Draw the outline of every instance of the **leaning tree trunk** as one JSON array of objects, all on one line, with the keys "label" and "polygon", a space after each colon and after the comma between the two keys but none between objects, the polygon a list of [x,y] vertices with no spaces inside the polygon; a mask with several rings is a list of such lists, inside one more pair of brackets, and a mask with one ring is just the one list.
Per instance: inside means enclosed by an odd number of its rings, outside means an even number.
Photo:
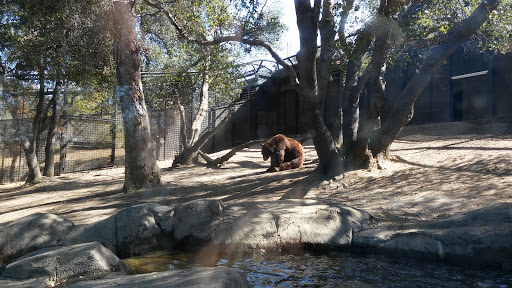
[{"label": "leaning tree trunk", "polygon": [[48,131],[46,142],[45,151],[45,163],[43,175],[49,177],[53,177],[55,164],[54,158],[55,152],[55,144],[57,132],[58,124],[60,120],[60,112],[59,106],[62,83],[59,79],[56,83],[50,103],[52,110],[52,114],[49,120]]},{"label": "leaning tree trunk", "polygon": [[155,158],[151,139],[148,112],[145,104],[142,86],[140,68],[141,64],[140,47],[137,38],[135,18],[131,9],[131,3],[127,1],[112,1],[113,5],[114,29],[114,56],[116,63],[116,69],[117,83],[116,98],[120,104],[122,111],[125,141],[125,180],[123,190],[130,191],[160,184],[160,171]]},{"label": "leaning tree trunk", "polygon": [[428,83],[432,75],[435,71],[458,47],[472,36],[488,18],[490,11],[496,8],[500,1],[498,0],[488,0],[482,2],[469,17],[464,20],[458,25],[449,30],[445,36],[445,41],[438,46],[434,48],[430,56],[425,59],[425,63],[414,77],[409,82],[400,95],[392,111],[390,116],[381,129],[376,130],[375,136],[370,143],[370,149],[374,155],[382,154],[386,154],[391,144],[396,138],[405,125],[412,119],[414,111],[413,107],[416,100],[419,95]]},{"label": "leaning tree trunk", "polygon": [[218,132],[221,128],[225,126],[230,117],[232,113],[233,109],[232,107],[228,107],[225,113],[227,113],[223,119],[215,128],[204,133],[195,141],[193,145],[186,145],[183,151],[175,157],[174,162],[173,160],[172,168],[182,165],[188,165],[192,164],[195,159],[197,159],[200,150],[205,143]]},{"label": "leaning tree trunk", "polygon": [[198,110],[195,114],[191,125],[191,129],[190,138],[188,141],[191,147],[198,139],[200,135],[201,129],[201,125],[208,111],[209,91],[210,73],[209,69],[210,65],[210,56],[209,47],[206,47],[207,53],[205,61],[205,71],[203,71],[203,76],[200,93],[200,98]]}]

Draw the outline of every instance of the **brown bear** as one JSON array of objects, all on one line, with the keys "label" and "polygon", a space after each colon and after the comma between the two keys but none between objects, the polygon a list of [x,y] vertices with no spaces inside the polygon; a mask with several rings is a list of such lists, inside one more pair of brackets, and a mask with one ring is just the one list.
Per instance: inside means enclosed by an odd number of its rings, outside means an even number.
[{"label": "brown bear", "polygon": [[303,148],[301,144],[297,141],[291,138],[289,138],[281,134],[278,134],[273,137],[262,144],[262,149],[261,151],[265,162],[270,156],[271,160],[271,165],[269,169],[266,170],[269,172],[273,172],[286,170],[298,168],[302,167],[303,163]]}]

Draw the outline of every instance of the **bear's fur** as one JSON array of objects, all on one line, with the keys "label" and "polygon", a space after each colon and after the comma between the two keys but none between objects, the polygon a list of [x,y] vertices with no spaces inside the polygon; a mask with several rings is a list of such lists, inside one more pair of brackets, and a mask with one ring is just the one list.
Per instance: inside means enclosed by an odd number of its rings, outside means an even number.
[{"label": "bear's fur", "polygon": [[269,158],[271,158],[271,165],[269,169],[266,170],[269,172],[273,172],[286,170],[298,168],[302,167],[303,163],[303,154],[304,154],[302,145],[297,141],[291,138],[285,136],[281,134],[278,134],[273,137],[262,144],[262,148],[261,152],[265,161]]}]

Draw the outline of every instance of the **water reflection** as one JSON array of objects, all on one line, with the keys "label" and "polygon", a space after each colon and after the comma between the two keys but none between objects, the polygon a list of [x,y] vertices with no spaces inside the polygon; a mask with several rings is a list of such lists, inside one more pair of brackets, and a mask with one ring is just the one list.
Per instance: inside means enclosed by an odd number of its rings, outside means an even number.
[{"label": "water reflection", "polygon": [[[469,269],[438,263],[425,263],[410,259],[392,259],[381,256],[357,256],[349,253],[341,252],[320,253],[306,252],[299,255],[294,255],[274,253],[264,253],[260,255],[233,255],[228,259],[221,258],[216,265],[238,268],[245,273],[250,284],[256,287],[485,287],[512,287],[512,275],[496,271],[486,271]],[[182,269],[197,265],[197,255],[162,251],[157,251],[141,256],[123,260],[134,269],[134,273],[144,273],[174,269]]]}]

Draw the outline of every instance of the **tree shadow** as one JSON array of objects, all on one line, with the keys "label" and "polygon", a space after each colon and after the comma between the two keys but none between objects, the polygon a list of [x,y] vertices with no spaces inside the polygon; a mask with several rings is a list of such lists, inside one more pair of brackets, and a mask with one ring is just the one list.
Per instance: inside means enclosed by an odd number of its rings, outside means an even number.
[{"label": "tree shadow", "polygon": [[316,168],[312,173],[308,175],[304,178],[296,182],[294,186],[283,195],[279,200],[292,199],[301,199],[305,198],[310,191],[314,188],[318,187],[321,182],[325,180],[325,176],[320,172]]}]

